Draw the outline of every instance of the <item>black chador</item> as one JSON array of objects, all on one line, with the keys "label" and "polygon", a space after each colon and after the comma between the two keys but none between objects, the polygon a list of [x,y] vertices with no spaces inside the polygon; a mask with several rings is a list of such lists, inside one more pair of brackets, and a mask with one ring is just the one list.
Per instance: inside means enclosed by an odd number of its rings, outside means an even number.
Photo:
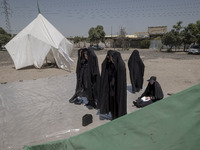
[{"label": "black chador", "polygon": [[133,101],[133,104],[137,107],[143,107],[153,103],[162,99],[163,99],[164,95],[161,87],[159,83],[158,82],[157,80],[156,82],[156,78],[157,77],[153,76],[148,80],[146,81],[150,81],[149,82],[143,94],[135,101]]},{"label": "black chador", "polygon": [[141,60],[138,50],[134,50],[131,55],[128,61],[129,72],[130,74],[130,79],[132,87],[132,91],[133,93],[138,92],[142,89],[143,85],[143,83],[144,71],[145,67],[142,60]]},{"label": "black chador", "polygon": [[77,82],[74,96],[68,101],[71,103],[79,104],[83,102],[77,97],[86,97],[88,101],[88,104],[85,105],[89,107],[90,108],[96,108],[96,105],[97,99],[99,95],[100,75],[99,71],[98,60],[96,55],[92,49],[85,49],[87,48],[78,50],[78,57],[76,70]]},{"label": "black chador", "polygon": [[112,115],[112,119],[115,119],[126,114],[127,114],[127,92],[126,75],[126,71],[125,64],[121,57],[121,55],[118,51],[109,50],[105,59],[102,64],[102,69],[100,81],[100,96],[97,105],[100,110],[101,115],[102,114],[109,114],[110,111]]}]

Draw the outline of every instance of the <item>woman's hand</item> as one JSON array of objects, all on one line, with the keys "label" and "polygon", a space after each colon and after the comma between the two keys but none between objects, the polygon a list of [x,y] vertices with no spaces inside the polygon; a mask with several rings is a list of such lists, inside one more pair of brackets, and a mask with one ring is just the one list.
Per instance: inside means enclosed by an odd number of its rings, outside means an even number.
[{"label": "woman's hand", "polygon": [[150,100],[152,98],[150,97],[145,97],[146,100]]}]

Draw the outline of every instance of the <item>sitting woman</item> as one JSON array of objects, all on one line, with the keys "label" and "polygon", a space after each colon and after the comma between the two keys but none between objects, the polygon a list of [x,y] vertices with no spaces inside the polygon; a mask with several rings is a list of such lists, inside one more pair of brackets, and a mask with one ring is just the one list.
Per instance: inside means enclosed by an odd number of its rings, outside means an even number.
[{"label": "sitting woman", "polygon": [[133,103],[136,107],[141,108],[139,107],[144,107],[157,101],[163,99],[164,96],[163,93],[162,89],[160,85],[156,80],[156,78],[157,77],[153,76],[148,80],[146,80],[150,82],[149,83],[143,94],[135,101],[133,101]]}]

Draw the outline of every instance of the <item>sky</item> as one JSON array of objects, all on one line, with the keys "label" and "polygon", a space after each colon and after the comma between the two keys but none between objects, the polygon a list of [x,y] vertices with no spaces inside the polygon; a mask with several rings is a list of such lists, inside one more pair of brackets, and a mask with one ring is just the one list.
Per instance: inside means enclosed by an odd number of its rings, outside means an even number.
[{"label": "sky", "polygon": [[[167,26],[167,30],[170,31],[175,24],[179,21],[183,22],[182,26],[186,26],[190,23],[196,23],[197,20],[200,20],[200,0],[38,0],[41,13],[46,19],[60,31],[63,35],[67,37],[74,36],[81,36],[88,37],[88,32],[91,27],[95,27],[98,25],[103,25],[106,35],[118,35],[120,28],[124,28],[127,34],[133,34],[136,32],[147,32],[148,27],[157,26]],[[17,34],[32,21],[37,17],[38,13],[37,4],[37,0],[7,0],[9,7],[8,12],[10,13],[9,18],[11,29],[11,34]],[[0,0],[0,27],[2,27],[6,30],[5,16],[3,7],[2,2],[5,0]]]}]

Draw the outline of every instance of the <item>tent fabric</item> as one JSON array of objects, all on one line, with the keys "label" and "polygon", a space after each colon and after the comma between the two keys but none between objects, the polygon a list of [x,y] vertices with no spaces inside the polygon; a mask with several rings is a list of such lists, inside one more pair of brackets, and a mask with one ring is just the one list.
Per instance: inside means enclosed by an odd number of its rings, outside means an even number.
[{"label": "tent fabric", "polygon": [[20,69],[29,66],[33,65],[37,68],[41,68],[44,62],[46,57],[49,53],[51,50],[53,54],[53,56],[59,68],[68,69],[70,69],[71,65],[72,65],[73,61],[70,57],[71,52],[73,47],[73,44],[66,39],[45,17],[41,14],[38,14],[37,18],[36,18],[27,26],[19,33],[8,43],[5,46],[14,62],[15,66],[16,69]]},{"label": "tent fabric", "polygon": [[190,150],[199,150],[200,144],[199,142],[200,138],[200,107],[199,103],[200,97],[200,83],[190,88],[166,98],[153,104],[112,121],[88,131],[68,139],[46,143],[32,146],[25,146],[23,150],[77,150],[81,149],[94,150],[100,150],[104,149],[109,150],[123,150],[121,149],[130,150]]}]

